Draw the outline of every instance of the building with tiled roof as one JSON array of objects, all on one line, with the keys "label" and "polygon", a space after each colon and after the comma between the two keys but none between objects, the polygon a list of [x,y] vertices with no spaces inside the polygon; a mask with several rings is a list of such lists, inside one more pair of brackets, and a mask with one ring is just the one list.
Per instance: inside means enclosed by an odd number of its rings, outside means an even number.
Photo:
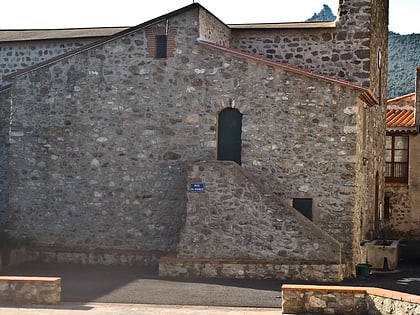
[{"label": "building with tiled roof", "polygon": [[416,85],[416,92],[401,96],[387,101],[386,132],[387,131],[385,152],[386,160],[386,172],[385,176],[386,184],[386,189],[384,219],[384,223],[391,235],[396,238],[407,240],[420,240],[420,210],[417,206],[420,201],[419,192],[417,187],[420,187],[420,144],[419,135],[420,81],[420,68],[417,68]]},{"label": "building with tiled roof", "polygon": [[415,120],[416,108],[416,93],[411,93],[406,95],[395,98],[387,101],[387,109],[386,124],[388,132],[416,132],[416,124]]},{"label": "building with tiled roof", "polygon": [[[387,3],[379,0],[342,0],[337,21],[325,23],[227,25],[199,4],[195,3],[138,25],[97,39],[79,47],[4,73],[0,97],[0,157],[0,215],[2,223],[13,233],[33,240],[35,256],[51,260],[106,263],[139,263],[157,266],[164,275],[299,279],[336,282],[355,274],[355,266],[363,260],[361,243],[378,234],[383,213],[385,159],[383,153],[385,138],[387,55]],[[18,43],[10,41],[12,55],[24,54]],[[45,39],[58,46],[62,40]]]}]

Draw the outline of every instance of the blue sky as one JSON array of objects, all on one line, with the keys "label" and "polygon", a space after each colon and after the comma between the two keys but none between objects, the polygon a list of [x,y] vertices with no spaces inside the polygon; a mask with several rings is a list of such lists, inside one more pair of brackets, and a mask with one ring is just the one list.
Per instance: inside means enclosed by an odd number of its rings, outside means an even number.
[{"label": "blue sky", "polygon": [[[1,5],[2,16],[0,20],[0,29],[21,29],[98,27],[133,26],[192,3],[192,0],[156,0],[152,1],[130,0],[109,1],[105,0],[74,0],[70,1],[56,0],[19,0],[17,1],[4,1]],[[263,0],[255,1],[233,0],[201,0],[197,1],[227,24],[244,23],[283,22],[294,22],[303,21],[322,9],[324,3],[329,5],[336,14],[339,0]],[[418,17],[420,13],[420,0],[390,0],[390,30],[403,34],[420,33],[420,24]]]}]

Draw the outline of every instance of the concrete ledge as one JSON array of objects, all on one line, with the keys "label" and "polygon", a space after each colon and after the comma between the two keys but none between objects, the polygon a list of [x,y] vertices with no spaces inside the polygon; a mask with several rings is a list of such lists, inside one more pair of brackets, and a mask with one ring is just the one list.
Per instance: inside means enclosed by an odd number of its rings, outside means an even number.
[{"label": "concrete ledge", "polygon": [[294,314],[349,314],[360,315],[367,314],[371,315],[380,314],[420,314],[420,296],[403,293],[384,289],[368,287],[326,286],[308,285],[294,285],[286,284],[282,286],[282,300],[283,313]]},{"label": "concrete ledge", "polygon": [[333,263],[315,261],[299,262],[294,261],[246,260],[212,259],[195,259],[171,257],[161,257],[159,263],[159,276],[172,277],[194,277],[217,278],[256,279],[304,280],[322,282],[339,282],[343,280],[344,274],[344,265]]},{"label": "concrete ledge", "polygon": [[61,278],[55,277],[31,277],[9,276],[0,276],[0,305],[19,305],[42,304],[59,304],[61,301]]}]

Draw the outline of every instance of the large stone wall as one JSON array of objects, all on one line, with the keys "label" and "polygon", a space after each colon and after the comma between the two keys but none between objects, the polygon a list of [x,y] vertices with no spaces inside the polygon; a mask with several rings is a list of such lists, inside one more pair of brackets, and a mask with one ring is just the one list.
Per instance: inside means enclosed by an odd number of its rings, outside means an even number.
[{"label": "large stone wall", "polygon": [[251,60],[209,50],[197,44],[198,31],[196,27],[197,11],[192,10],[170,20],[171,27],[177,27],[175,56],[164,61],[145,57],[147,46],[145,32],[141,29],[119,39],[18,77],[12,88],[15,136],[10,147],[11,182],[10,207],[13,228],[45,245],[60,245],[87,247],[115,247],[146,250],[174,250],[178,242],[179,232],[184,222],[186,199],[185,187],[188,161],[201,159],[210,160],[216,158],[216,117],[221,109],[235,105],[243,114],[243,165],[261,179],[272,183],[272,190],[283,198],[313,196],[319,212],[317,224],[345,244],[346,254],[351,255],[350,237],[342,232],[351,230],[353,212],[355,137],[356,118],[354,108],[359,91],[276,69]]},{"label": "large stone wall", "polygon": [[[359,83],[369,87],[371,83],[371,61],[375,66],[375,59],[369,59],[376,54],[376,43],[382,43],[383,61],[387,56],[387,14],[386,1],[379,1],[341,0],[339,7],[338,18],[336,22],[336,27],[300,28],[295,26],[291,28],[265,29],[232,29],[233,45],[240,50],[261,55],[276,60],[342,79]],[[380,14],[382,19],[379,25],[375,20]]]},{"label": "large stone wall", "polygon": [[194,58],[195,41],[197,37],[196,11],[170,20],[170,25],[178,29],[176,40],[177,49],[175,57],[165,60],[146,58],[147,44],[145,31],[141,30],[102,46],[79,54],[70,59],[61,61],[19,78],[13,88],[14,106],[14,129],[19,132],[10,148],[12,174],[10,183],[11,191],[9,207],[12,214],[12,228],[37,240],[38,244],[90,248],[122,248],[148,250],[170,250],[175,248],[186,206],[185,184],[186,180],[186,160],[213,157],[203,140],[210,131],[209,142],[212,138],[214,117],[200,119],[199,114],[206,111],[201,106],[206,95],[196,100],[194,90],[202,87],[203,81],[191,67],[188,58]]},{"label": "large stone wall", "polygon": [[[169,17],[167,22],[153,22],[153,29],[164,29],[169,25],[171,32],[171,53],[167,59],[155,59],[148,52],[151,46],[147,28],[142,26],[91,49],[83,49],[69,58],[61,59],[15,76],[11,89],[13,118],[9,160],[9,219],[13,230],[34,240],[40,245],[82,249],[112,249],[148,251],[175,251],[185,219],[187,204],[186,184],[188,162],[198,160],[215,160],[217,155],[217,117],[221,110],[231,107],[236,108],[243,114],[242,130],[242,167],[259,180],[270,184],[271,193],[290,205],[293,198],[313,198],[314,223],[343,244],[345,263],[352,264],[365,232],[372,222],[374,176],[383,166],[383,157],[378,157],[381,140],[381,107],[368,108],[358,97],[360,90],[295,73],[249,58],[211,49],[197,42],[197,38],[211,39],[222,45],[228,44],[229,30],[213,16],[196,5]],[[338,77],[355,81],[356,65],[365,64],[365,55],[359,59],[343,57],[342,62],[325,60],[315,54],[318,61],[310,62],[315,65],[325,61],[325,67],[349,65],[346,75],[335,73]],[[309,51],[322,46],[322,54],[334,53],[334,48],[315,43],[300,32],[297,41]],[[294,31],[288,31],[279,37],[281,42],[295,41]],[[275,31],[264,30],[268,46]],[[354,46],[344,48],[357,51],[362,39],[354,41]],[[238,39],[249,31],[233,31],[232,35]],[[362,1],[359,16],[364,16],[368,11]],[[303,65],[302,58],[294,56],[295,64]],[[327,43],[328,36],[321,35],[317,40]],[[358,80],[367,85],[364,73]],[[312,68],[322,73],[334,74],[323,70]],[[364,166],[362,157],[370,162]]]}]

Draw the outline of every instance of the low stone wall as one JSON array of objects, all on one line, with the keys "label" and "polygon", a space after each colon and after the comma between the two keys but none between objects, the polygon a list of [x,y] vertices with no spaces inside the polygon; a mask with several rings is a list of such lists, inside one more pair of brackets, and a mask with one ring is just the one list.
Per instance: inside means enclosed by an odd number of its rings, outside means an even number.
[{"label": "low stone wall", "polygon": [[192,259],[169,257],[161,257],[159,264],[159,276],[166,277],[194,277],[217,278],[256,279],[304,280],[322,282],[338,282],[343,280],[344,274],[344,265],[333,263],[329,264],[324,262],[307,262],[285,261],[240,260]]},{"label": "low stone wall", "polygon": [[141,251],[127,250],[105,249],[59,248],[51,248],[36,248],[26,251],[27,261],[39,261],[47,263],[63,263],[86,264],[115,265],[133,265],[152,266],[156,267],[158,265],[159,257],[163,255],[163,253],[158,251]]},{"label": "low stone wall", "polygon": [[0,304],[5,305],[17,305],[40,304],[59,304],[61,300],[61,278],[49,277],[27,277],[5,276],[0,276]]},{"label": "low stone wall", "polygon": [[282,286],[282,300],[283,313],[292,314],[352,314],[356,315],[397,314],[416,315],[420,314],[420,296],[412,295],[383,289],[363,287],[325,286],[303,285],[289,285],[287,284]]}]

